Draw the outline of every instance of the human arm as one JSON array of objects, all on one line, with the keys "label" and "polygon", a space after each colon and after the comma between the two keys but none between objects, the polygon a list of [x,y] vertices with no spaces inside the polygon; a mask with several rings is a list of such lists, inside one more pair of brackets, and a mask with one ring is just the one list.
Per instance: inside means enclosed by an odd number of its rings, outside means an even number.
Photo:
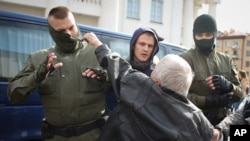
[{"label": "human arm", "polygon": [[[213,75],[206,78],[207,85],[215,92],[215,94],[220,95],[229,94],[229,92],[232,96],[231,101],[227,107],[230,107],[231,103],[239,101],[242,97],[243,93],[242,92],[241,86],[237,76],[237,72],[234,64],[230,58],[228,56],[224,55],[218,55],[219,60],[221,60],[221,63],[217,65],[219,66],[216,68],[218,68],[217,72],[213,73],[217,75]],[[224,70],[230,70],[228,71],[224,72],[226,71]]]},{"label": "human arm", "polygon": [[[223,70],[219,71],[220,72],[215,75],[213,75],[209,77],[206,79],[210,88],[211,88],[217,92],[220,93],[225,93],[232,92],[232,102],[236,102],[240,100],[243,96],[242,86],[241,85],[238,78],[238,73],[234,63],[228,56],[218,56],[223,64],[222,63],[219,69],[223,69],[228,68],[229,71],[227,73],[223,73],[222,74]],[[226,63],[223,63],[224,62]]]},{"label": "human arm", "polygon": [[[120,84],[120,80],[127,74],[129,69],[131,69],[131,67],[129,63],[125,60],[121,58],[120,58],[119,54],[115,53],[112,52],[109,47],[103,44],[102,43],[96,36],[94,33],[86,33],[83,37],[84,41],[85,39],[89,44],[93,45],[96,49],[95,53],[100,64],[103,68],[107,69],[109,80],[111,83],[113,87],[115,93],[119,95]],[[118,95],[117,97],[119,97]]]},{"label": "human arm", "polygon": [[224,136],[223,136],[222,132],[218,129],[214,129],[214,135],[211,141],[223,141]]},{"label": "human arm", "polygon": [[229,106],[231,104],[232,96],[230,93],[225,93],[227,94],[215,94],[209,95],[204,98],[206,98],[205,101],[205,106],[203,107],[210,108],[220,108]]},{"label": "human arm", "polygon": [[[221,97],[221,99],[224,95],[224,101],[227,102],[228,105],[225,107],[232,107],[230,106],[233,102],[233,100],[236,101],[240,100],[240,97],[236,97],[242,94],[242,91],[238,90],[238,86],[234,84],[228,80],[222,75],[214,75],[206,78],[207,83],[210,88],[215,91],[216,97]],[[207,102],[210,99],[206,99]],[[223,103],[222,101],[221,103]]]},{"label": "human arm", "polygon": [[109,79],[106,71],[105,70],[90,68],[86,69],[83,73],[82,71],[82,76],[90,78],[99,80],[100,81],[109,81]]},{"label": "human arm", "polygon": [[10,102],[14,104],[18,104],[24,102],[29,95],[34,91],[47,76],[49,72],[51,72],[58,68],[62,66],[62,64],[58,63],[54,65],[52,65],[52,63],[56,58],[55,54],[53,53],[50,54],[46,52],[42,53],[36,53],[29,55],[29,56],[23,68],[10,82],[8,86],[8,90],[7,92]]},{"label": "human arm", "polygon": [[243,90],[238,77],[238,72],[236,66],[231,58],[230,60],[229,58],[230,62],[230,68],[231,72],[229,76],[228,75],[228,80],[232,83],[233,87],[232,93],[233,92],[232,98],[232,102],[237,102],[241,99],[243,98]]},{"label": "human arm", "polygon": [[243,112],[244,106],[241,106],[238,110],[224,118],[217,126],[216,124],[216,128],[218,129],[226,135],[224,136],[229,136],[230,125],[242,125],[246,124],[246,123],[243,116]]}]

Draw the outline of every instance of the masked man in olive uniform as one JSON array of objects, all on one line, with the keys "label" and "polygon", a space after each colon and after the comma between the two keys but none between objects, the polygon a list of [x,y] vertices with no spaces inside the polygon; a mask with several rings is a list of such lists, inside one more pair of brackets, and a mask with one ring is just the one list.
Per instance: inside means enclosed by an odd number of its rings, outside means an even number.
[{"label": "masked man in olive uniform", "polygon": [[102,68],[99,64],[94,54],[94,49],[92,46],[85,44],[81,41],[81,34],[75,22],[73,14],[65,7],[54,7],[50,12],[48,16],[49,32],[56,44],[56,46],[38,51],[30,55],[29,56],[22,70],[11,81],[8,88],[8,94],[10,102],[16,104],[21,103],[26,100],[34,90],[38,88],[44,110],[45,118],[42,127],[42,135],[46,141],[59,141],[63,140],[72,141],[81,140],[94,141],[98,138],[100,131],[99,127],[105,107],[105,95],[107,90],[107,86],[105,80],[99,79],[99,80],[86,77],[83,75],[86,69],[91,68],[100,72],[102,72]]},{"label": "masked man in olive uniform", "polygon": [[217,28],[215,20],[209,15],[204,14],[196,18],[194,22],[193,29],[193,36],[195,44],[195,48],[188,51],[180,55],[182,57],[189,63],[191,67],[194,72],[195,76],[188,94],[188,98],[196,105],[203,110],[204,113],[211,123],[214,125],[218,124],[226,115],[227,111],[232,103],[240,100],[242,96],[242,90],[237,76],[237,72],[234,63],[231,58],[227,55],[216,51],[214,43],[217,35]]}]

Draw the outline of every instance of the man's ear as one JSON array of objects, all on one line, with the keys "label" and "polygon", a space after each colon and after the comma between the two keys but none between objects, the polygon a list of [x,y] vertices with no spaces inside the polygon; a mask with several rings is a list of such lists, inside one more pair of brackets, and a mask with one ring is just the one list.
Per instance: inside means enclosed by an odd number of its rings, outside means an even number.
[{"label": "man's ear", "polygon": [[161,84],[161,83],[160,79],[156,79],[155,82],[156,85],[160,86]]}]

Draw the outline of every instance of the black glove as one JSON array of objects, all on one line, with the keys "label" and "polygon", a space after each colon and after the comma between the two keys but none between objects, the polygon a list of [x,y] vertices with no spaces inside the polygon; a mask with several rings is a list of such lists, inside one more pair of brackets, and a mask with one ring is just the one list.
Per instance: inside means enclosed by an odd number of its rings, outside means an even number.
[{"label": "black glove", "polygon": [[92,68],[88,68],[86,69],[90,69],[100,78],[97,80],[104,81],[108,81],[108,78],[107,71],[99,69],[99,68],[96,69]]},{"label": "black glove", "polygon": [[219,92],[220,93],[227,93],[232,91],[233,90],[233,86],[231,82],[227,80],[224,76],[218,75],[214,75],[212,79],[213,85],[214,83],[215,90]]},{"label": "black glove", "polygon": [[219,95],[215,94],[217,95],[210,95],[206,96],[205,103],[205,107],[208,108],[219,108],[226,107],[231,104],[232,95],[231,94],[227,94]]},{"label": "black glove", "polygon": [[50,67],[48,71],[46,67],[47,66],[49,57],[47,57],[45,61],[41,64],[40,65],[40,66],[36,72],[35,76],[36,74],[36,80],[39,82],[43,81],[47,76],[48,73],[52,73],[55,69],[53,65],[52,66],[52,63]]},{"label": "black glove", "polygon": [[250,117],[250,97],[247,97],[247,99],[244,107],[243,114],[244,118],[246,118]]}]

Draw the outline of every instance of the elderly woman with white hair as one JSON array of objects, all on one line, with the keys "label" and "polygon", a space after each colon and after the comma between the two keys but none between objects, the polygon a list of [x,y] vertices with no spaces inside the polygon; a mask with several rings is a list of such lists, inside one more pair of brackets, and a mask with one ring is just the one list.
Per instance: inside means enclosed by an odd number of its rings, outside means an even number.
[{"label": "elderly woman with white hair", "polygon": [[143,73],[132,68],[130,64],[116,54],[112,53],[110,49],[100,41],[97,38],[94,33],[88,33],[84,35],[84,39],[88,41],[94,45],[97,58],[102,66],[107,69],[109,78],[120,102],[114,109],[104,127],[101,136],[99,137],[99,141],[115,141],[113,140],[130,141],[138,140],[145,141],[161,141],[165,140],[172,141],[210,141],[214,135],[214,128],[203,114],[202,111],[187,99],[188,90],[192,82],[193,76],[191,68],[187,62],[179,56],[171,54],[167,55],[160,60],[151,74],[151,78]]}]

